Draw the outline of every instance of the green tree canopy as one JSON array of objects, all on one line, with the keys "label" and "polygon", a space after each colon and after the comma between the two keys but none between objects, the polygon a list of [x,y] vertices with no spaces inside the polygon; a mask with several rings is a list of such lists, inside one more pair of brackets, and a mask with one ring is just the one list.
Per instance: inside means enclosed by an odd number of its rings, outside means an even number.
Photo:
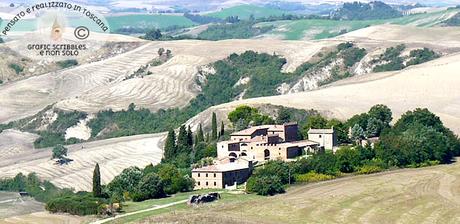
[{"label": "green tree canopy", "polygon": [[154,173],[150,173],[146,175],[140,180],[133,198],[134,201],[141,201],[149,199],[160,198],[165,196],[165,193],[163,189],[163,183],[158,175]]},{"label": "green tree canopy", "polygon": [[164,148],[164,160],[170,160],[174,158],[177,153],[176,136],[174,130],[170,130],[168,133],[168,136],[167,136]]},{"label": "green tree canopy", "polygon": [[63,160],[67,156],[68,150],[67,148],[62,145],[56,145],[52,150],[52,159],[56,159]]}]

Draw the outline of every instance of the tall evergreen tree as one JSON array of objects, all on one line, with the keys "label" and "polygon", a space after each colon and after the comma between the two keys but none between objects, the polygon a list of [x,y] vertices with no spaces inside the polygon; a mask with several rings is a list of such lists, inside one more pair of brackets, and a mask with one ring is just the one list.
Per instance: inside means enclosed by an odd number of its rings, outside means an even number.
[{"label": "tall evergreen tree", "polygon": [[219,137],[224,136],[225,132],[224,126],[224,122],[222,120],[221,125],[221,127],[219,135]]},{"label": "tall evergreen tree", "polygon": [[182,125],[179,130],[179,132],[177,140],[177,148],[179,153],[186,152],[189,147],[188,146],[188,134],[186,129],[184,125]]},{"label": "tall evergreen tree", "polygon": [[208,143],[211,141],[210,136],[209,132],[208,134],[207,132],[205,141]]},{"label": "tall evergreen tree", "polygon": [[199,143],[198,139],[198,135],[196,135],[198,134],[194,135],[194,144],[196,147],[197,143]]},{"label": "tall evergreen tree", "polygon": [[96,197],[101,197],[102,195],[101,179],[100,174],[100,170],[99,165],[97,162],[93,173],[93,196]]},{"label": "tall evergreen tree", "polygon": [[193,146],[193,133],[189,124],[187,132],[187,142],[188,146]]},{"label": "tall evergreen tree", "polygon": [[217,120],[216,113],[213,112],[212,115],[212,129],[211,136],[212,140],[216,140],[217,138]]},{"label": "tall evergreen tree", "polygon": [[204,141],[204,135],[202,127],[202,125],[200,122],[199,129],[197,135],[197,142],[195,143],[202,142]]},{"label": "tall evergreen tree", "polygon": [[177,153],[176,138],[174,130],[170,130],[167,137],[164,148],[164,158],[165,160],[169,160],[175,157]]}]

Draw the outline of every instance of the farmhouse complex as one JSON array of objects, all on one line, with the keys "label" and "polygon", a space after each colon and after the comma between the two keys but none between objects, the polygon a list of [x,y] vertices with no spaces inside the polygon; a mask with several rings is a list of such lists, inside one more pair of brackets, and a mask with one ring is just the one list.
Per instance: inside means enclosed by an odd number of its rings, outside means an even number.
[{"label": "farmhouse complex", "polygon": [[218,158],[214,165],[199,168],[192,170],[192,176],[195,180],[197,189],[208,188],[224,188],[227,186],[244,183],[250,175],[253,165],[271,160],[281,160],[288,161],[300,156],[314,153],[328,149],[334,149],[337,145],[337,138],[334,129],[311,129],[308,133],[308,140],[299,140],[300,136],[297,123],[287,123],[283,125],[268,125],[256,126],[230,134],[230,140],[217,143],[217,150]]}]

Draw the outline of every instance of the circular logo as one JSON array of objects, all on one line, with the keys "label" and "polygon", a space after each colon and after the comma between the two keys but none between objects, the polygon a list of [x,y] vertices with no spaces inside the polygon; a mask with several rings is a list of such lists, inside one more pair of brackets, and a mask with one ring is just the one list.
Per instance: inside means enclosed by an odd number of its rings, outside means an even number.
[{"label": "circular logo", "polygon": [[87,27],[83,26],[77,26],[79,27],[75,28],[74,33],[75,37],[80,40],[84,40],[88,38],[90,34],[90,30]]},{"label": "circular logo", "polygon": [[54,61],[77,60],[91,60],[97,57],[101,49],[105,51],[106,43],[110,41],[111,35],[108,21],[94,8],[72,2],[45,2],[30,0],[28,3],[13,9],[7,13],[7,20],[2,16],[3,20],[0,24],[0,34],[7,40],[6,44],[9,48],[30,59],[42,61],[45,63]]}]

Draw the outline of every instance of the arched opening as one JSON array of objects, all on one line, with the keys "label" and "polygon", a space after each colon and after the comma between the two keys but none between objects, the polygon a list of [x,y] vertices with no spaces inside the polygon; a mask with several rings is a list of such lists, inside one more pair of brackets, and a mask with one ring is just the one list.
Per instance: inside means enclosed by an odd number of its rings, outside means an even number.
[{"label": "arched opening", "polygon": [[264,152],[264,159],[266,160],[270,160],[270,151],[267,149],[265,149]]},{"label": "arched opening", "polygon": [[242,151],[241,156],[247,156],[247,153],[243,152]]},{"label": "arched opening", "polygon": [[229,154],[229,158],[230,162],[235,162],[236,158],[237,158],[237,154],[233,152]]}]

